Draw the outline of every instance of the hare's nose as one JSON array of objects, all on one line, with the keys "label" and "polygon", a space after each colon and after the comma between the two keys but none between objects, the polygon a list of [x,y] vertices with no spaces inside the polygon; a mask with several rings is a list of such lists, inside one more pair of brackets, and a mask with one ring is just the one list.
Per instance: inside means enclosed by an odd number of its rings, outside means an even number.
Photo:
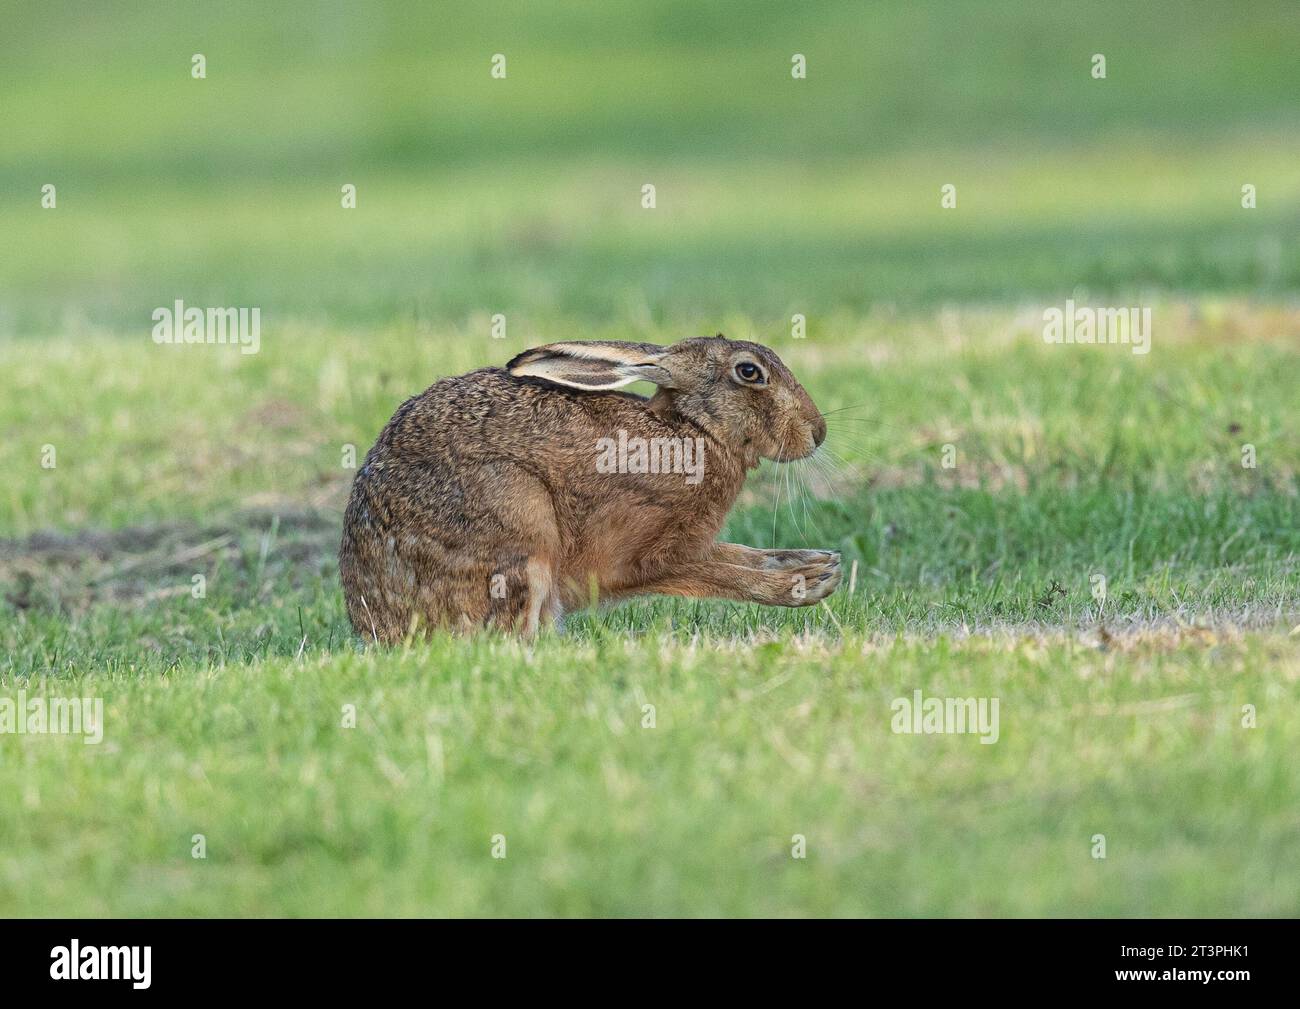
[{"label": "hare's nose", "polygon": [[827,425],[825,420],[822,416],[818,415],[814,421],[812,427],[812,432],[815,446],[820,446],[825,439],[827,432]]}]

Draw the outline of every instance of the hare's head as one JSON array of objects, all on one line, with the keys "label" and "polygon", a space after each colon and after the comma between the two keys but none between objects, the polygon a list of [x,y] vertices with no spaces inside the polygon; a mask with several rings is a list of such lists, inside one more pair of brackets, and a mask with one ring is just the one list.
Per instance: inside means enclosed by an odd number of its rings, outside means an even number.
[{"label": "hare's head", "polygon": [[761,457],[785,462],[809,456],[826,437],[826,422],[803,387],[773,351],[757,343],[730,340],[720,336],[688,339],[664,348],[653,344],[604,341],[555,343],[527,351],[510,361],[508,371],[515,376],[536,378],[556,385],[592,391],[612,390],[636,381],[648,381],[660,387],[648,407],[664,416],[676,414],[736,451],[752,467]]}]

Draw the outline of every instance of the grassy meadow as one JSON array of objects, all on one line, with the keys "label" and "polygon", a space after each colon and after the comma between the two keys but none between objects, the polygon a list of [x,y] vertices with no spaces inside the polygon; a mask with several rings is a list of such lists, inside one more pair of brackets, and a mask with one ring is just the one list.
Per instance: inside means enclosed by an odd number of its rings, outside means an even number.
[{"label": "grassy meadow", "polygon": [[[1300,911],[1300,125],[1294,101],[1300,27],[1287,4],[980,4],[400,4],[14,5],[0,46],[0,696],[101,697],[104,740],[0,732],[0,915],[1296,916]],[[491,635],[370,648],[347,627],[334,556],[353,468],[399,403],[436,380],[556,339],[672,340],[719,331],[772,345],[829,415],[830,437],[816,459],[754,474],[725,530],[739,543],[842,550],[854,583],[808,610],[652,598],[583,613],[531,646]],[[150,313],[180,298],[188,305],[260,307],[261,348],[155,345]],[[1151,349],[1045,344],[1043,311],[1066,304],[1151,308]],[[924,695],[999,699],[999,738],[892,732],[893,701]],[[807,56],[807,79],[791,78],[791,54]],[[1090,76],[1091,54],[1107,55],[1106,79]]]}]

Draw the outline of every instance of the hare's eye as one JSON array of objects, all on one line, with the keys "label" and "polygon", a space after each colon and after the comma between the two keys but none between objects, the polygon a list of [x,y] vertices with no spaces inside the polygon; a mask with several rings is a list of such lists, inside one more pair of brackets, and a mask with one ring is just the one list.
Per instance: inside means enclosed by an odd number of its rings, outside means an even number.
[{"label": "hare's eye", "polygon": [[736,365],[735,370],[736,376],[743,382],[757,384],[762,382],[764,377],[762,369],[752,362],[741,362]]}]

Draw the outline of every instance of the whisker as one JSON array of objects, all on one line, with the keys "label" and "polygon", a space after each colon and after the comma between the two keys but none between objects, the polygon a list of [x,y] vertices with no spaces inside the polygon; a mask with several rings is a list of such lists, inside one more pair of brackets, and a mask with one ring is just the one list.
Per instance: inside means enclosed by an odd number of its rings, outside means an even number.
[{"label": "whisker", "polygon": [[[797,462],[795,466],[791,466],[790,482],[792,490],[791,497],[792,511],[793,509],[793,504],[799,493],[799,479],[801,468]],[[800,529],[799,523],[798,514],[793,514],[792,519],[795,526],[796,532],[799,536],[801,545],[806,535],[806,525]]]},{"label": "whisker", "polygon": [[[827,458],[845,469],[852,469],[855,460],[846,459],[833,449],[827,448],[823,445],[823,449],[827,454]],[[879,461],[881,457],[876,454],[872,454],[866,453],[864,449],[864,458],[874,461]]]},{"label": "whisker", "polygon": [[[827,423],[828,429],[832,429],[838,425],[851,423],[869,425],[875,428],[895,434],[906,435],[915,434],[916,425],[901,425],[887,421],[875,415],[867,417],[838,416]],[[823,419],[828,415],[823,414]]]},{"label": "whisker", "polygon": [[828,411],[821,414],[823,418],[833,416],[850,410],[863,409],[873,405],[869,403],[862,403],[838,408],[834,410]]},{"label": "whisker", "polygon": [[[824,447],[809,458],[809,473],[819,478],[828,490],[833,490],[835,478],[844,470],[840,463],[833,461],[828,451]],[[817,496],[816,489],[813,489],[813,495]],[[835,467],[840,467],[839,471]]]},{"label": "whisker", "polygon": [[837,460],[828,455],[821,455],[816,462],[816,470],[823,480],[828,496],[834,493],[837,480],[841,478],[852,478],[854,475],[848,465]]},{"label": "whisker", "polygon": [[797,476],[800,480],[801,502],[804,518],[804,532],[806,541],[809,523],[812,523],[814,531],[819,539],[823,537],[816,523],[812,518],[809,508],[809,503],[810,492],[808,486],[808,475],[812,466],[802,466]]},{"label": "whisker", "polygon": [[777,520],[779,512],[780,496],[781,485],[779,479],[776,482],[775,493],[773,501],[772,532],[771,541],[772,547],[775,548],[777,541]]},{"label": "whisker", "polygon": [[810,459],[821,471],[834,473],[843,472],[848,466],[836,455],[832,449],[822,446]]},{"label": "whisker", "polygon": [[798,532],[797,519],[793,507],[793,491],[790,483],[791,467],[786,466],[784,475],[787,491],[787,509],[796,532]]}]

